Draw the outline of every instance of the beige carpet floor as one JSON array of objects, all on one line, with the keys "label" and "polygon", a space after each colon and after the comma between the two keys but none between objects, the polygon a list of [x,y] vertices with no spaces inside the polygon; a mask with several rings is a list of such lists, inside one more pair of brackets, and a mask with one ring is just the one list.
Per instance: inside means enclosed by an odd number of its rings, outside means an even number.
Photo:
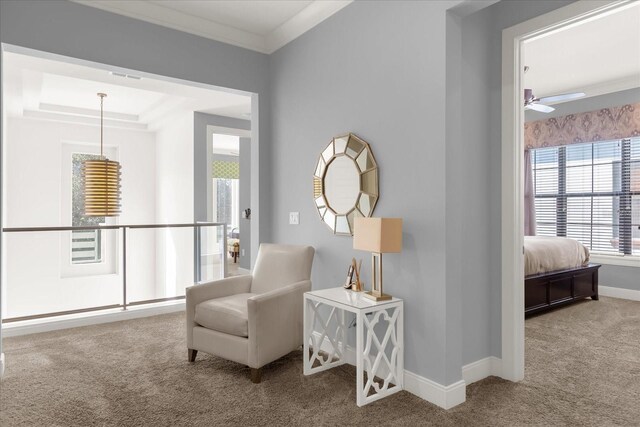
[{"label": "beige carpet floor", "polygon": [[176,314],[6,339],[4,345],[8,369],[0,386],[0,426],[108,426],[333,425],[435,425],[514,426],[525,425],[640,426],[640,302],[602,298],[598,301],[588,301],[526,320],[526,379],[518,384],[491,377],[467,386],[467,402],[447,412],[404,391],[359,409],[355,403],[355,369],[344,366],[308,377],[303,376],[301,352],[295,352],[265,368],[262,384],[251,384],[246,367],[201,353],[195,365],[186,362],[183,314]]}]

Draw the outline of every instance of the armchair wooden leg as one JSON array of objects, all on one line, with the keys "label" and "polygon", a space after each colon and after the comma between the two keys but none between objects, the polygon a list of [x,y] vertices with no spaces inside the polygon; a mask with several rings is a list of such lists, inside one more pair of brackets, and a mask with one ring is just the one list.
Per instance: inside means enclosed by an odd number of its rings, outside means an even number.
[{"label": "armchair wooden leg", "polygon": [[251,368],[251,381],[254,383],[259,383],[261,382],[262,368]]},{"label": "armchair wooden leg", "polygon": [[196,356],[198,351],[193,349],[188,349],[188,358],[189,362],[195,362]]}]

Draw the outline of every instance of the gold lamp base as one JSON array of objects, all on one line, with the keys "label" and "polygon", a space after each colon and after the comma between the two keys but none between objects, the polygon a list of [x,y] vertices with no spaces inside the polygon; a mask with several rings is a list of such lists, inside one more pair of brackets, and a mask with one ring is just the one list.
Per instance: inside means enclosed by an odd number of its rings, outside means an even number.
[{"label": "gold lamp base", "polygon": [[391,295],[382,293],[382,294],[375,293],[374,291],[368,291],[363,293],[363,295],[367,298],[371,299],[375,301],[382,301],[391,300],[392,296]]},{"label": "gold lamp base", "polygon": [[382,286],[382,254],[373,252],[372,255],[372,287],[371,291],[368,291],[363,294],[365,297],[375,301],[382,301],[391,300],[392,296],[388,294],[383,293]]}]

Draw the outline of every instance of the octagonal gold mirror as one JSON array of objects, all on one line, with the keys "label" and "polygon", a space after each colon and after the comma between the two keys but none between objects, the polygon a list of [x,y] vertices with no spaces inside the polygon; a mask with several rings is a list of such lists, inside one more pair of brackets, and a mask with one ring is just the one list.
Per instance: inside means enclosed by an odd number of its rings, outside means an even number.
[{"label": "octagonal gold mirror", "polygon": [[368,217],[372,215],[379,196],[378,183],[378,168],[369,144],[355,135],[351,134],[333,138],[326,148],[322,152],[317,163],[314,175],[314,194],[315,204],[321,219],[335,234],[344,235],[353,235],[354,217]]}]

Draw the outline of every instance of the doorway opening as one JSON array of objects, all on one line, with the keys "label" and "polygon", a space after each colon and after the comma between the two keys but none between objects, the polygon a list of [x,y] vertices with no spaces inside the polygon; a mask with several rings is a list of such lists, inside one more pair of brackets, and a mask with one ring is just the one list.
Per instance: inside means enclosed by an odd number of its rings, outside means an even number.
[{"label": "doorway opening", "polygon": [[[523,96],[527,88],[525,74],[527,43],[532,47],[535,42],[617,13],[626,13],[627,9],[634,6],[634,2],[627,1],[604,3],[578,2],[504,30],[502,44],[503,59],[502,124],[502,305],[502,377],[514,381],[521,381],[524,377],[525,365],[525,323],[524,314],[525,288],[524,283],[525,271],[524,267],[525,169],[524,153],[525,149],[525,116]],[[574,88],[567,87],[563,89],[554,88],[552,92],[574,92]],[[595,85],[582,91],[594,93]],[[545,93],[538,93],[535,97],[550,95]],[[560,74],[560,70],[555,69],[552,73]],[[597,53],[589,52],[591,56]]]},{"label": "doorway opening", "polygon": [[[248,136],[253,136],[248,168],[258,165],[258,126],[247,117],[258,117],[257,94],[203,84],[2,44],[2,76],[3,132],[1,144],[3,164],[2,197],[3,255],[1,263],[3,331],[6,336],[62,328],[71,321],[76,326],[98,322],[100,316],[116,319],[126,311],[145,311],[146,315],[167,311],[169,306],[180,310],[186,287],[198,282],[224,277],[223,261],[209,274],[201,274],[202,258],[196,255],[215,252],[222,257],[222,225],[210,224],[197,217],[195,200],[207,200],[211,174],[202,179],[196,173],[199,167],[206,167],[208,157],[196,155],[194,121],[195,114],[214,115],[220,119],[248,121]],[[121,191],[122,214],[116,218],[93,218],[94,222],[87,222],[75,215],[82,207],[75,193],[82,187],[78,164],[99,152],[100,118],[96,100],[98,92],[106,92],[104,122],[105,154],[122,164]],[[258,188],[254,188],[253,208],[257,212]],[[79,226],[97,228],[90,230],[73,230]]]},{"label": "doorway opening", "polygon": [[213,128],[209,129],[211,137],[211,172],[211,221],[227,224],[227,245],[225,255],[228,276],[248,274],[250,266],[249,258],[251,243],[250,235],[251,231],[251,213],[250,202],[251,198],[250,175],[250,146],[251,140],[246,130],[238,129],[229,133],[222,133],[221,129]]}]

